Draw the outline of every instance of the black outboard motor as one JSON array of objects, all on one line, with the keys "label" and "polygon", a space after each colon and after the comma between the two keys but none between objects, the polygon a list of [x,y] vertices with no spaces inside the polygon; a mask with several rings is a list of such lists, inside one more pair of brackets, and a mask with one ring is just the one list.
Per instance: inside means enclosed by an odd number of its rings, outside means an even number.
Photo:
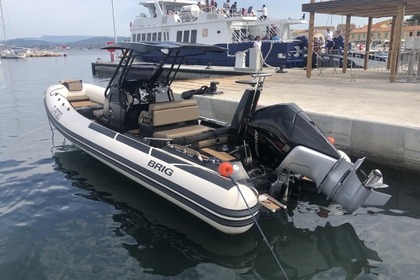
[{"label": "black outboard motor", "polygon": [[256,111],[251,115],[247,127],[247,138],[255,157],[266,164],[270,165],[277,174],[279,179],[274,184],[284,184],[288,173],[300,174],[309,178],[315,182],[319,192],[323,192],[329,198],[339,203],[348,211],[354,211],[363,204],[379,206],[385,204],[391,196],[377,192],[373,189],[387,187],[382,181],[382,176],[379,170],[372,171],[362,182],[356,173],[364,159],[359,159],[353,164],[343,152],[338,151],[322,132],[303,110],[296,105],[297,104],[281,104],[265,107]]}]

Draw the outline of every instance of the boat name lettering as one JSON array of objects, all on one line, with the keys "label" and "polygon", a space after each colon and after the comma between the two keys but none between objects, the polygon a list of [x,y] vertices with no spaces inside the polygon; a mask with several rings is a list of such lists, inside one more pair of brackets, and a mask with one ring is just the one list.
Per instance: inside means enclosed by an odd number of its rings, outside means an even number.
[{"label": "boat name lettering", "polygon": [[63,114],[58,108],[54,106],[54,107],[51,111],[52,116],[57,120],[59,120],[59,119]]},{"label": "boat name lettering", "polygon": [[169,176],[171,176],[173,173],[173,169],[166,167],[166,166],[156,162],[152,160],[150,160],[148,164],[148,166],[152,167],[152,168],[157,170]]}]

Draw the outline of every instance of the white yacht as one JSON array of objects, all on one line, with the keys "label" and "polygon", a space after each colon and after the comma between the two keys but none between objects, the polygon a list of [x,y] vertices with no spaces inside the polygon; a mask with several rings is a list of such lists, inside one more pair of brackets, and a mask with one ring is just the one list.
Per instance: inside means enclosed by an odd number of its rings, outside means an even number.
[{"label": "white yacht", "polygon": [[[207,5],[203,2],[192,0],[179,0],[147,1],[141,0],[140,4],[143,12],[130,24],[131,42],[169,41],[187,43],[199,43],[215,45],[227,48],[228,52],[223,55],[208,54],[200,56],[189,57],[185,64],[232,66],[239,64],[248,65],[249,61],[248,50],[253,47],[254,37],[259,36],[262,40],[262,61],[267,65],[278,67],[303,67],[305,40],[296,39],[292,37],[290,25],[306,23],[303,19],[278,19],[270,17],[262,18],[260,12],[252,7],[246,7],[234,10],[223,10],[221,2],[218,7],[210,5],[214,1],[206,1]],[[162,58],[154,52],[150,54],[144,54],[143,60],[149,62],[159,62]]]}]

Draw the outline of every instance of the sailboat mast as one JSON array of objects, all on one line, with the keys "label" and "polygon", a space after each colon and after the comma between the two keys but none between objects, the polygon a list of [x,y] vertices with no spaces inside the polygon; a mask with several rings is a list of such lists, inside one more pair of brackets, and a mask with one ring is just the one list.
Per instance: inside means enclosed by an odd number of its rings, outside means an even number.
[{"label": "sailboat mast", "polygon": [[[114,38],[114,42],[117,43],[116,29],[115,18],[114,3],[114,2],[115,1],[111,0],[112,8],[112,12],[113,24]],[[1,3],[1,0],[0,1]]]},{"label": "sailboat mast", "polygon": [[5,47],[7,47],[7,43],[6,34],[5,24],[3,12],[2,1],[0,0],[0,12],[2,24],[3,33],[4,43]]}]

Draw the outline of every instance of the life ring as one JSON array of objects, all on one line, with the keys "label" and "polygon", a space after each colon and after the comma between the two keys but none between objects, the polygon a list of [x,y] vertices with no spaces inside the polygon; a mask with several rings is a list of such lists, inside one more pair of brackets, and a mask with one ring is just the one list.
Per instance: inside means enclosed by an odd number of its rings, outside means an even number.
[{"label": "life ring", "polygon": [[219,165],[218,170],[219,174],[225,177],[229,177],[233,172],[233,166],[228,162],[223,162]]}]

